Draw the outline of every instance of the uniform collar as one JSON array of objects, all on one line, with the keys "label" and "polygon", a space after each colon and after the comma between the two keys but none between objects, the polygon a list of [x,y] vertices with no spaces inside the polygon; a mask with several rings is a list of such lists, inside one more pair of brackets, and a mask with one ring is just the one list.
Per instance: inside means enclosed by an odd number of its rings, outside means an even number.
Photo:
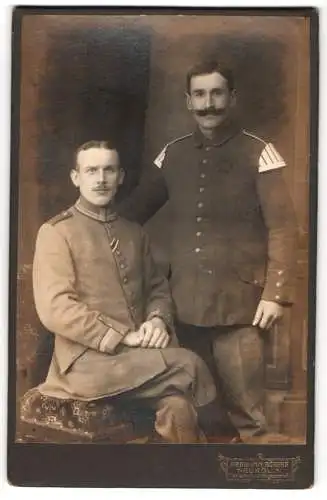
[{"label": "uniform collar", "polygon": [[78,211],[84,215],[101,222],[109,222],[114,220],[117,218],[117,214],[113,209],[111,205],[105,206],[107,207],[102,207],[96,206],[87,201],[84,197],[81,196],[74,205],[77,211]]},{"label": "uniform collar", "polygon": [[240,132],[241,128],[239,124],[235,120],[227,119],[217,128],[214,135],[212,139],[206,138],[198,127],[196,129],[193,134],[194,142],[195,146],[199,148],[207,145],[214,146],[219,146],[226,142],[231,138]]}]

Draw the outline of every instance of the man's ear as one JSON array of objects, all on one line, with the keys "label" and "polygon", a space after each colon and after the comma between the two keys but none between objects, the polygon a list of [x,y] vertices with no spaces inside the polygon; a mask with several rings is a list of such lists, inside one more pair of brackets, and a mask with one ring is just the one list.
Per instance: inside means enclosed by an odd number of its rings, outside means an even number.
[{"label": "man's ear", "polygon": [[70,175],[71,179],[75,187],[79,187],[79,172],[74,167],[72,170],[71,168]]},{"label": "man's ear", "polygon": [[191,97],[189,93],[187,92],[185,92],[186,104],[188,110],[191,111],[193,110],[192,102],[191,101]]},{"label": "man's ear", "polygon": [[234,88],[231,92],[230,99],[230,105],[231,107],[235,107],[236,106],[237,96],[236,91]]}]

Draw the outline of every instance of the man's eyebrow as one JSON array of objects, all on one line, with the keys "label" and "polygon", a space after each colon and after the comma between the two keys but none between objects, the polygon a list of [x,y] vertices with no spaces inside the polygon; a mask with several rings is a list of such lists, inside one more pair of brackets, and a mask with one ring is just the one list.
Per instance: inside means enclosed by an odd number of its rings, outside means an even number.
[{"label": "man's eyebrow", "polygon": [[[193,89],[193,91],[204,90],[210,90],[203,87],[197,87]],[[222,86],[217,86],[210,89],[211,90],[216,90],[220,89],[219,90],[223,88]]]},{"label": "man's eyebrow", "polygon": [[98,165],[94,164],[96,165],[87,165],[83,168],[88,169],[95,169],[93,168],[100,169],[100,168],[107,169],[112,169],[119,168],[119,165],[111,164],[103,166],[104,165]]}]

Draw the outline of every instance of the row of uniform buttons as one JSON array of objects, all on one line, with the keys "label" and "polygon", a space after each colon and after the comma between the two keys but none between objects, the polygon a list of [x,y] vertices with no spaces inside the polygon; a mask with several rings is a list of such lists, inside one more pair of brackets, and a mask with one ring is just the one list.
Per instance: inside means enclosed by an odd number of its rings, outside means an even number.
[{"label": "row of uniform buttons", "polygon": [[[121,257],[121,253],[118,249],[114,252],[118,258],[120,270],[124,270],[128,267],[127,266],[123,260],[119,259],[120,255]],[[135,294],[126,287],[125,292],[131,302],[135,299]],[[129,281],[127,276],[122,274],[121,276],[122,278],[123,284],[126,285]],[[136,312],[136,307],[132,304],[130,302],[129,306],[133,314]]]},{"label": "row of uniform buttons", "polygon": [[[201,223],[204,221],[203,212],[200,212],[196,217],[196,221],[198,225],[196,232],[196,237],[199,242],[202,238],[203,234],[203,230],[201,227]],[[202,170],[199,175],[200,178],[199,183],[199,192],[202,196],[205,191],[204,181],[207,177],[207,174]],[[200,265],[200,269],[207,274],[212,275],[213,271],[201,263]],[[197,202],[197,208],[201,210],[204,208],[205,203],[201,196],[200,196]],[[202,165],[207,165],[209,160],[205,157],[200,160],[200,170]],[[199,246],[194,249],[196,254],[200,254],[203,249]],[[208,146],[203,149],[207,152],[209,152],[211,148]],[[198,228],[200,224],[200,229]]]},{"label": "row of uniform buttons", "polygon": [[[199,192],[202,196],[203,192],[204,194],[205,188],[202,184],[201,180],[205,179],[206,177],[206,173],[202,171],[200,173],[200,181]],[[204,207],[204,201],[200,198],[197,203],[197,208],[199,209],[203,209]],[[200,224],[203,220],[203,216],[201,215],[197,215],[196,218],[196,222]],[[197,230],[196,235],[197,238],[200,238],[203,234],[202,230]],[[206,158],[201,159],[201,164],[205,164],[204,165],[208,163],[208,159]],[[201,251],[201,247],[196,247],[194,251],[196,252],[194,253],[200,253]],[[210,148],[206,147],[208,148],[205,148],[206,151],[209,151]]]},{"label": "row of uniform buttons", "polygon": [[[120,250],[119,245],[119,240],[113,236],[113,231],[112,224],[109,223],[107,226],[107,231],[110,240],[112,238],[110,245],[114,257],[118,264],[118,265],[122,272],[120,273],[122,281],[125,286],[129,282],[128,278],[124,272],[127,268],[126,262]],[[123,289],[131,302],[135,298],[134,293],[130,291],[127,287]],[[133,304],[129,304],[129,307],[133,314],[137,311]]]},{"label": "row of uniform buttons", "polygon": [[[277,281],[276,283],[276,287],[279,288],[281,288],[283,284],[283,282],[281,281]],[[277,272],[278,276],[282,276],[284,272],[285,271],[280,270]],[[275,296],[276,301],[277,300],[280,300],[281,296],[277,293]]]},{"label": "row of uniform buttons", "polygon": [[[196,221],[198,226],[196,229],[196,236],[197,240],[200,244],[203,236],[203,232],[202,223],[204,221],[202,209],[203,209],[205,205],[204,200],[202,197],[204,195],[205,191],[204,181],[207,176],[205,172],[201,169],[201,165],[208,165],[208,158],[202,158],[200,162],[199,186],[198,190],[199,196],[197,202],[197,207],[200,211],[196,216]],[[204,273],[212,274],[212,270],[208,269],[201,264],[200,268]],[[200,254],[202,250],[201,246],[197,246],[194,250],[195,254]],[[209,146],[204,149],[208,152],[210,150]]]}]

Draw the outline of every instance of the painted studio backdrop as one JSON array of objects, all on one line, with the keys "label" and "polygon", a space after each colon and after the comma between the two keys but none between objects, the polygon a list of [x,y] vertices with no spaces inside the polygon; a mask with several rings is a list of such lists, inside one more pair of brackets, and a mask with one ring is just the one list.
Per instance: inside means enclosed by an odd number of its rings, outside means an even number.
[{"label": "painted studio backdrop", "polygon": [[[202,54],[222,55],[232,66],[235,72],[239,114],[243,124],[250,131],[273,142],[289,165],[285,174],[294,203],[300,229],[299,251],[294,257],[297,261],[297,284],[296,301],[291,313],[271,333],[266,346],[266,412],[272,428],[294,438],[294,442],[304,443],[306,428],[306,397],[307,348],[308,230],[309,86],[309,39],[307,19],[290,17],[213,16],[135,15],[113,16],[43,15],[24,17],[21,36],[21,79],[19,158],[19,182],[17,314],[16,335],[17,382],[17,399],[43,379],[48,366],[51,349],[50,339],[41,326],[35,312],[32,291],[31,272],[36,234],[42,222],[74,203],[77,194],[69,181],[69,171],[73,164],[75,147],[87,140],[115,137],[120,147],[122,162],[127,174],[120,196],[124,197],[137,182],[141,173],[168,141],[192,131],[193,122],[186,109],[184,96],[185,76],[188,69]],[[165,243],[169,229],[169,218],[165,206],[147,225],[158,252],[159,261],[165,260]]]}]

